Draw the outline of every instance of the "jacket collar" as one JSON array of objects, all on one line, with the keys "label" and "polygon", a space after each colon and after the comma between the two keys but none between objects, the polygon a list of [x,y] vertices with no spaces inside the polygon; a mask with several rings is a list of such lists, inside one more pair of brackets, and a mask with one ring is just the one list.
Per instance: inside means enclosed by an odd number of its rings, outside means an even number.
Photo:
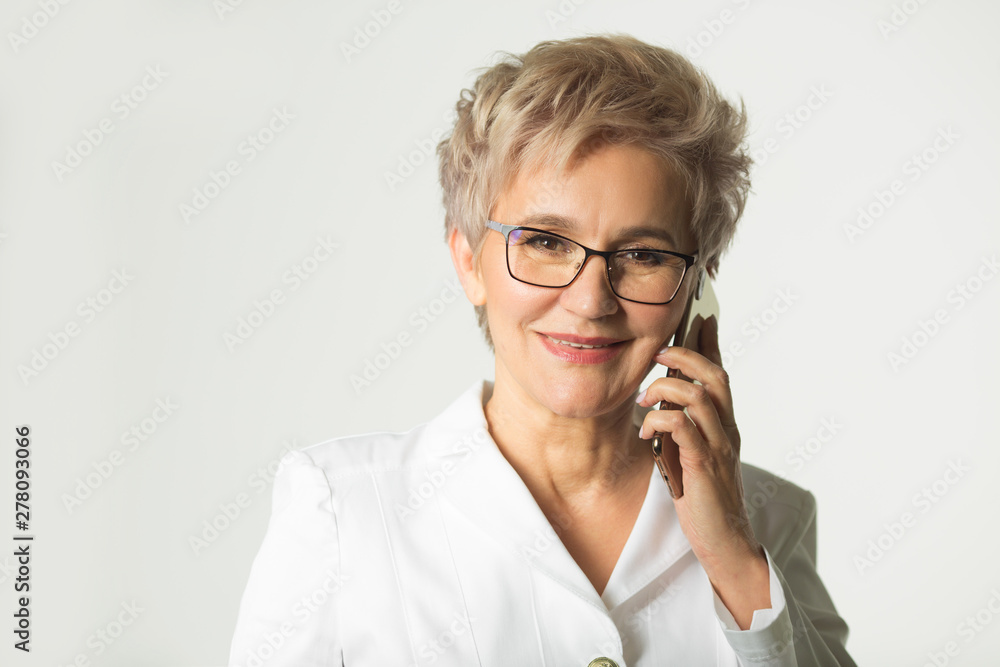
[{"label": "jacket collar", "polygon": [[[604,591],[600,596],[566,549],[520,477],[503,456],[488,431],[484,407],[492,393],[493,382],[483,381],[475,383],[429,424],[425,434],[425,443],[429,448],[428,466],[437,470],[449,460],[454,471],[442,489],[444,499],[507,551],[516,553],[533,567],[599,608],[611,610],[627,601],[659,577],[692,548],[680,527],[669,492],[654,465],[648,490],[635,524]],[[649,408],[637,406],[632,420],[639,425]]]}]

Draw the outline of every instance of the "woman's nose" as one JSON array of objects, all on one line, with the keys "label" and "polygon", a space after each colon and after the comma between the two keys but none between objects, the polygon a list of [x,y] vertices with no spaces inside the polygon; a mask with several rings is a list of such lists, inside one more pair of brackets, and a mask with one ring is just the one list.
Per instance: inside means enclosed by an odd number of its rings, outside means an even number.
[{"label": "woman's nose", "polygon": [[585,260],[585,264],[573,282],[563,289],[561,300],[562,306],[589,319],[597,318],[612,314],[618,310],[618,300],[611,288],[607,271],[606,261],[600,256],[592,255]]}]

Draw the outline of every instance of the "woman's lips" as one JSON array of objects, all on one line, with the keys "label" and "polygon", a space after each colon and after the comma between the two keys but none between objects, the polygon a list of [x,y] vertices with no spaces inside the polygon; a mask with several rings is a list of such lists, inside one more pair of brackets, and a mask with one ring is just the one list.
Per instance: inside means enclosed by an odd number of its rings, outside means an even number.
[{"label": "woman's lips", "polygon": [[[614,358],[620,354],[626,341],[610,338],[589,338],[576,336],[568,334],[551,334],[539,333],[543,346],[552,354],[560,359],[571,363],[582,364],[598,364],[606,362]],[[597,347],[573,347],[567,343]]]}]

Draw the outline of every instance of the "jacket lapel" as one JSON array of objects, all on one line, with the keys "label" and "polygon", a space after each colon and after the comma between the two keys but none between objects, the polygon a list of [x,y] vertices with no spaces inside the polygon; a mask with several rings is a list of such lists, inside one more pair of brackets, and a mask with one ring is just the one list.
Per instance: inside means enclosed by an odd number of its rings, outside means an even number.
[{"label": "jacket lapel", "polygon": [[[635,524],[604,592],[600,596],[563,544],[517,473],[503,457],[488,431],[483,408],[483,398],[492,392],[492,382],[476,383],[428,425],[423,442],[429,448],[428,469],[440,471],[447,477],[441,487],[442,499],[454,507],[501,548],[522,558],[532,567],[605,613],[625,602],[655,580],[691,549],[680,527],[665,485],[654,467],[646,497]],[[634,421],[640,423],[647,410],[637,406]]]},{"label": "jacket lapel", "polygon": [[601,596],[608,609],[614,609],[624,604],[656,580],[686,554],[691,551],[691,547],[678,522],[672,499],[658,470],[654,464],[646,497],[636,521],[604,591]]}]

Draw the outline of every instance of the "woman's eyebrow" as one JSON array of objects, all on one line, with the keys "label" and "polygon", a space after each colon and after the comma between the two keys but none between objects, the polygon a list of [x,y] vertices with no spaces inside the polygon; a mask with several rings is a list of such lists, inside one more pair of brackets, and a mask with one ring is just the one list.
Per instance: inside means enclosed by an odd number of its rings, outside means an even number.
[{"label": "woman's eyebrow", "polygon": [[619,231],[622,238],[638,239],[645,238],[655,238],[667,244],[672,247],[677,247],[674,239],[670,232],[663,228],[651,226],[630,226]]},{"label": "woman's eyebrow", "polygon": [[[676,243],[669,231],[661,227],[645,225],[635,225],[618,230],[618,239],[637,239],[650,238],[659,240],[675,248]],[[577,225],[572,219],[552,213],[539,213],[527,216],[520,221],[519,226],[546,226],[570,232],[577,230]]]}]

